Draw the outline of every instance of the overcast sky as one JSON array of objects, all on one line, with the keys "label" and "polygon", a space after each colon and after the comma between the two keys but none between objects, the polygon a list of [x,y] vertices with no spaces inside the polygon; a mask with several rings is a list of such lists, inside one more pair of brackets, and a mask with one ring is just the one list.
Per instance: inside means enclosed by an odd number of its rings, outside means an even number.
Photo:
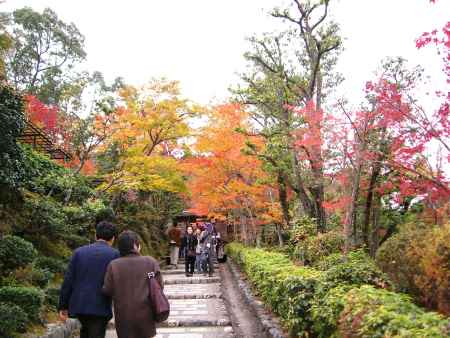
[{"label": "overcast sky", "polygon": [[[164,76],[181,81],[184,95],[203,104],[225,99],[228,94],[227,89],[238,81],[236,73],[244,69],[245,63],[242,55],[248,46],[244,38],[254,33],[281,29],[280,22],[270,18],[266,14],[268,9],[283,4],[286,0],[111,0],[7,0],[1,10],[8,10],[28,6],[40,11],[46,7],[53,8],[63,20],[74,22],[86,37],[86,49],[88,56],[86,69],[102,71],[109,80],[122,75],[128,83],[139,85],[156,76]],[[339,62],[339,69],[344,75],[346,80],[339,92],[356,101],[366,80],[370,78],[382,59],[387,56],[403,56],[415,64],[424,64],[435,82],[443,79],[437,77],[440,69],[439,60],[431,50],[416,50],[414,40],[423,32],[442,27],[450,18],[450,0],[438,0],[436,5],[430,5],[428,0],[334,0],[333,16],[341,26],[346,48]]]}]

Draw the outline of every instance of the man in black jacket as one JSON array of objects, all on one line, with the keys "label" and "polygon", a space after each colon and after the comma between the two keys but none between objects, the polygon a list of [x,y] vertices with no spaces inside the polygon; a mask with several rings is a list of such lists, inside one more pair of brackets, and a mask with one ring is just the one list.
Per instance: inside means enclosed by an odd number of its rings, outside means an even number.
[{"label": "man in black jacket", "polygon": [[119,257],[119,252],[111,247],[114,241],[116,234],[116,228],[114,224],[104,221],[97,224],[96,229],[96,243],[76,249],[72,257],[61,289],[59,307],[59,312],[61,320],[65,321],[69,317],[74,317],[78,318],[82,326],[80,334],[80,338],[104,338],[107,324],[112,317],[111,299],[102,294],[102,288],[107,267],[110,262]]}]

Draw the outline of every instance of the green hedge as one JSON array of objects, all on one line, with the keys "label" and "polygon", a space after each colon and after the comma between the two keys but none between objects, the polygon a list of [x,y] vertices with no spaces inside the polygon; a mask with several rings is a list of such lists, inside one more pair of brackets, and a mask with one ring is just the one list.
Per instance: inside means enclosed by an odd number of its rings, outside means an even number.
[{"label": "green hedge", "polygon": [[18,306],[27,314],[30,321],[35,322],[39,322],[40,314],[43,305],[44,299],[44,295],[42,291],[36,288],[28,287],[2,287],[0,290],[0,303],[4,303],[13,304]]},{"label": "green hedge", "polygon": [[67,265],[63,260],[53,257],[52,257],[41,256],[36,259],[34,263],[38,268],[42,269],[47,270],[55,274],[64,274],[65,271],[67,267]]},{"label": "green hedge", "polygon": [[339,330],[344,336],[351,337],[367,337],[380,338],[384,337],[419,338],[430,337],[441,338],[450,336],[450,319],[446,319],[434,312],[427,312],[412,303],[411,299],[406,295],[388,291],[383,289],[377,289],[371,286],[364,285],[359,288],[350,290],[345,297],[345,306],[341,314],[339,325]]},{"label": "green hedge", "polygon": [[18,268],[24,267],[29,264],[36,258],[37,252],[34,247],[33,244],[19,237],[15,236],[8,235],[0,239],[0,274],[4,274],[6,272],[14,270]]},{"label": "green hedge", "polygon": [[0,337],[11,337],[14,333],[19,332],[23,332],[25,331],[28,320],[26,313],[22,309],[16,305],[7,303],[0,303]]},{"label": "green hedge", "polygon": [[[336,256],[330,258],[335,265],[325,263],[329,268],[323,271],[310,268],[296,266],[283,254],[247,247],[234,242],[226,246],[228,255],[241,265],[253,287],[262,299],[281,319],[284,326],[289,330],[291,337],[313,336],[324,337],[398,337],[431,337],[436,337],[435,332],[439,333],[442,337],[449,333],[445,331],[450,321],[434,313],[427,313],[416,306],[405,296],[382,289],[376,289],[375,286],[387,286],[388,282],[372,261],[361,252],[351,253],[347,258]],[[375,296],[365,296],[366,292],[370,295],[378,295],[381,302],[377,305]],[[395,309],[387,314],[384,309]],[[394,316],[398,309],[399,316]]]}]

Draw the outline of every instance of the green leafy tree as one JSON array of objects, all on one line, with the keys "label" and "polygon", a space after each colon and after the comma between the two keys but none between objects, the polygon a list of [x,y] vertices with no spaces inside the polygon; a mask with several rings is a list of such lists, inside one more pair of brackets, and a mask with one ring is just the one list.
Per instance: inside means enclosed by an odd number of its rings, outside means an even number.
[{"label": "green leafy tree", "polygon": [[9,80],[18,88],[36,96],[44,103],[58,105],[69,97],[77,96],[73,93],[81,89],[82,78],[74,69],[86,56],[84,49],[84,37],[73,23],[68,24],[59,19],[56,13],[48,8],[39,13],[30,8],[26,7],[15,11],[11,14],[13,19],[12,30],[13,47],[7,61],[7,72]]},{"label": "green leafy tree", "polygon": [[9,86],[5,84],[0,84],[0,124],[2,127],[2,135],[0,139],[0,186],[14,187],[18,187],[23,173],[22,166],[22,162],[23,158],[21,149],[16,142],[17,138],[20,136],[25,125],[24,107],[22,96],[17,93]]},{"label": "green leafy tree", "polygon": [[[262,153],[253,147],[252,152],[267,162],[267,169],[277,174],[280,188],[280,196],[284,196],[283,190],[288,186],[295,191],[304,213],[316,220],[320,230],[324,232],[326,223],[324,206],[325,190],[323,149],[319,146],[309,147],[299,146],[295,135],[301,126],[304,129],[309,127],[308,122],[301,115],[293,112],[293,107],[304,109],[313,106],[310,120],[318,120],[315,135],[317,144],[321,144],[321,120],[319,116],[328,93],[340,82],[341,78],[334,70],[338,56],[342,48],[338,25],[328,19],[330,1],[305,1],[293,0],[288,8],[275,8],[270,14],[275,18],[283,20],[287,26],[286,31],[280,34],[267,34],[250,38],[251,50],[244,55],[249,62],[249,70],[242,77],[245,85],[235,91],[239,101],[251,107],[250,111],[257,127],[257,132],[266,139],[267,146]],[[280,201],[287,219],[286,201]]]}]

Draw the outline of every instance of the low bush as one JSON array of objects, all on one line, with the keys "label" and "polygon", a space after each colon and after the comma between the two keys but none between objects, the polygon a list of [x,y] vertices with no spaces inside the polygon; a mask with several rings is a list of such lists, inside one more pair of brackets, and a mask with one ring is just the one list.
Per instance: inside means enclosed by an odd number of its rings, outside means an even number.
[{"label": "low bush", "polygon": [[355,286],[344,284],[337,287],[327,290],[329,291],[324,290],[316,295],[314,302],[311,308],[311,315],[313,322],[313,331],[317,334],[318,338],[324,338],[333,337],[337,331],[337,327],[340,315],[344,308],[345,304],[345,295]]},{"label": "low bush", "polygon": [[89,238],[82,236],[72,234],[64,237],[64,240],[68,247],[74,250],[82,246],[87,245],[90,243]]},{"label": "low bush", "polygon": [[34,265],[40,268],[41,269],[49,270],[51,272],[55,274],[64,274],[65,271],[67,266],[65,262],[63,260],[53,257],[40,256],[35,260]]},{"label": "low bush", "polygon": [[44,299],[44,295],[42,291],[36,288],[28,287],[2,287],[0,290],[0,302],[3,303],[14,304],[18,306],[27,314],[29,319],[34,322],[39,322],[40,314],[43,304]]},{"label": "low bush", "polygon": [[387,276],[378,268],[373,260],[362,250],[357,250],[349,253],[348,255],[338,254],[333,255],[323,260],[319,265],[322,270],[325,270],[324,281],[331,284],[333,288],[342,284],[361,285],[366,284],[375,286],[381,288],[386,288],[390,286],[390,283]]},{"label": "low bush", "polygon": [[362,286],[359,288],[350,290],[345,297],[345,305],[340,317],[339,324],[339,332],[342,336],[349,337],[372,337],[376,338],[389,337],[419,338],[432,337],[440,338],[449,336],[450,332],[450,320],[432,312],[427,312],[412,303],[410,298],[403,294],[396,293],[381,289],[377,289],[371,286]]},{"label": "low bush", "polygon": [[302,262],[307,265],[315,265],[321,260],[331,254],[342,252],[344,245],[344,237],[341,231],[336,230],[323,233],[319,233],[316,235],[307,237],[307,238],[297,244],[294,250],[294,257]]},{"label": "low bush", "polygon": [[24,267],[29,264],[36,258],[37,252],[34,247],[33,244],[19,237],[15,236],[8,235],[0,239],[0,274],[5,274],[10,271],[14,270],[18,268]]},{"label": "low bush", "polygon": [[26,313],[18,306],[13,304],[5,303],[0,303],[0,337],[11,337],[14,333],[19,332],[23,332],[25,331],[28,320]]},{"label": "low bush", "polygon": [[411,254],[407,254],[409,249],[413,243],[418,242],[423,243],[423,239],[428,231],[427,226],[419,223],[413,223],[409,224],[405,224],[401,226],[399,232],[387,240],[378,250],[376,256],[377,265],[385,272],[394,283],[399,291],[408,293],[419,297],[420,291],[415,283],[415,278],[421,274],[421,270],[419,264],[419,257],[415,257]]},{"label": "low bush", "polygon": [[339,229],[335,228],[323,233],[318,231],[316,222],[313,219],[305,217],[298,220],[290,230],[288,233],[289,237],[288,253],[290,257],[301,262],[304,265],[314,265],[327,256],[334,253],[338,253],[342,252],[344,245],[344,237],[342,233]]},{"label": "low bush", "polygon": [[450,224],[435,227],[407,224],[402,226],[400,232],[385,242],[378,252],[376,257],[378,265],[399,285],[400,289],[411,294],[422,304],[431,309],[435,309],[446,315],[450,315],[450,234]]},{"label": "low bush", "polygon": [[352,252],[348,256],[334,255],[322,261],[320,265],[324,271],[294,265],[285,255],[247,247],[240,244],[230,243],[226,248],[228,255],[241,265],[251,283],[260,297],[281,319],[283,324],[290,332],[291,337],[311,336],[324,337],[446,337],[449,321],[434,313],[428,313],[413,304],[407,296],[375,287],[385,287],[388,283],[387,279],[363,251]]},{"label": "low bush", "polygon": [[47,269],[43,269],[34,265],[29,264],[29,266],[15,270],[11,275],[16,284],[10,284],[17,286],[36,286],[44,290],[55,275]]}]

